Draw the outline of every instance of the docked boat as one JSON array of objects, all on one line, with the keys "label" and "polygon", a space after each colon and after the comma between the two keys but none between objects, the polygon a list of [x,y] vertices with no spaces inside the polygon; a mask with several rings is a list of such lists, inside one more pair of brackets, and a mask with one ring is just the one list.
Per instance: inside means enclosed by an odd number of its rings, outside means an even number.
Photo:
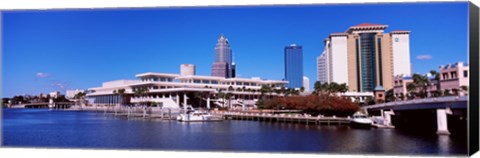
[{"label": "docked boat", "polygon": [[180,114],[177,118],[178,121],[187,122],[194,122],[211,121],[220,121],[223,119],[215,117],[212,115],[206,112],[192,110],[188,110],[185,114]]},{"label": "docked boat", "polygon": [[366,128],[370,128],[372,126],[373,122],[368,116],[364,114],[357,113],[355,114],[354,114],[350,121],[350,125],[353,127]]}]

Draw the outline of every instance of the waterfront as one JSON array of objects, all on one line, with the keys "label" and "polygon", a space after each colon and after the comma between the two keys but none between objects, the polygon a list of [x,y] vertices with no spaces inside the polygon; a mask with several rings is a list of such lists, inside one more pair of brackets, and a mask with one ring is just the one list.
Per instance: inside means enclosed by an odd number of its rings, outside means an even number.
[{"label": "waterfront", "polygon": [[430,133],[407,132],[394,129],[352,129],[348,126],[329,125],[308,125],[292,123],[278,123],[249,121],[227,120],[221,122],[191,123],[185,123],[174,121],[146,120],[139,118],[135,119],[105,115],[101,113],[78,111],[68,111],[41,109],[3,109],[2,130],[2,145],[10,147],[76,148],[105,149],[179,150],[200,151],[264,152],[338,153],[347,154],[402,154],[454,155],[467,153],[467,144],[466,137],[440,136]]}]

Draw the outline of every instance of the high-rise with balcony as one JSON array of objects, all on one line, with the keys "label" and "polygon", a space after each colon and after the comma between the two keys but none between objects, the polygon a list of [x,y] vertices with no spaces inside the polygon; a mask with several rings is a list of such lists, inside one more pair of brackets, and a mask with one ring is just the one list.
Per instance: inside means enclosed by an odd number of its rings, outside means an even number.
[{"label": "high-rise with balcony", "polygon": [[317,58],[317,66],[319,81],[335,82],[340,83],[347,83],[350,92],[372,92],[376,86],[382,86],[386,89],[393,88],[394,75],[411,75],[409,37],[410,31],[393,31],[385,34],[384,30],[388,27],[387,25],[363,23],[355,26],[351,26],[347,31],[339,33],[332,33],[329,37],[324,40],[325,48],[321,55]]},{"label": "high-rise with balcony", "polygon": [[284,49],[284,66],[285,70],[284,75],[285,73],[285,80],[289,82],[287,85],[288,88],[299,88],[303,86],[303,57],[302,46],[300,46],[295,44],[291,44],[293,45],[286,46]]},{"label": "high-rise with balcony", "polygon": [[222,34],[221,34],[217,41],[217,43],[215,47],[215,57],[214,62],[212,65],[212,76],[230,78],[232,77],[232,49],[231,49],[227,38]]}]

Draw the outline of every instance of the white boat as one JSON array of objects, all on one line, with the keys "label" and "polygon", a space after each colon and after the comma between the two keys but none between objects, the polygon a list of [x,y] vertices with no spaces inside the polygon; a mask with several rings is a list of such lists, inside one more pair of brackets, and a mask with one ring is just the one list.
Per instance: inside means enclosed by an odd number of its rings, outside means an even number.
[{"label": "white boat", "polygon": [[215,117],[207,112],[198,111],[192,110],[188,110],[186,113],[182,114],[180,114],[177,118],[178,121],[189,122],[194,122],[211,121],[219,121],[223,119]]},{"label": "white boat", "polygon": [[373,122],[367,115],[359,113],[357,113],[353,115],[350,121],[351,126],[356,127],[361,127],[370,128],[372,126]]}]

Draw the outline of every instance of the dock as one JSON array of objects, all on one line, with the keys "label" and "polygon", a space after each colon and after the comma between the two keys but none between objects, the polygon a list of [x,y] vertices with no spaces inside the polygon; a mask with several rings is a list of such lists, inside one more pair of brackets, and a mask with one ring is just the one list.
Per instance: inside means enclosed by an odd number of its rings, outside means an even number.
[{"label": "dock", "polygon": [[236,120],[243,120],[260,121],[269,122],[292,123],[296,123],[318,125],[324,124],[329,125],[346,125],[350,124],[350,117],[337,117],[333,116],[329,117],[319,116],[314,116],[298,114],[282,114],[260,113],[238,112],[212,112],[213,115],[217,115],[225,119]]}]

